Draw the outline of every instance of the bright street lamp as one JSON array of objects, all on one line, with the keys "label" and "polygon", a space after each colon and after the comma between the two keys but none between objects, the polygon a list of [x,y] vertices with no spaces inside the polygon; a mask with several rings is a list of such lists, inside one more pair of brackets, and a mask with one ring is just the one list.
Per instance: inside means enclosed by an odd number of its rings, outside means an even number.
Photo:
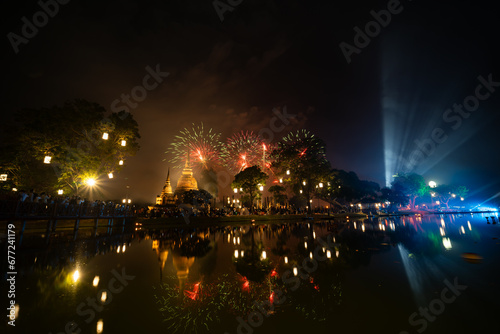
[{"label": "bright street lamp", "polygon": [[103,141],[104,140],[108,140],[109,136],[107,132],[104,132],[102,136]]},{"label": "bright street lamp", "polygon": [[435,181],[431,181],[428,183],[429,187],[434,188],[438,187],[437,186],[437,183]]},{"label": "bright street lamp", "polygon": [[92,178],[90,178],[86,180],[86,183],[87,185],[92,187],[93,186],[96,184],[96,180]]}]

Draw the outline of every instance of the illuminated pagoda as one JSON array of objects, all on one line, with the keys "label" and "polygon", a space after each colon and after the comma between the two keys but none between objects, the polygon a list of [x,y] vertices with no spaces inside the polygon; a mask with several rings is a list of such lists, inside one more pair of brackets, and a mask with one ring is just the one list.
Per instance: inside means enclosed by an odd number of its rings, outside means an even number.
[{"label": "illuminated pagoda", "polygon": [[194,178],[192,168],[190,167],[189,160],[189,155],[188,153],[185,166],[182,172],[182,174],[177,183],[177,186],[174,195],[180,198],[183,193],[187,191],[194,190],[198,190],[198,185],[196,179]]},{"label": "illuminated pagoda", "polygon": [[176,197],[173,192],[170,179],[169,169],[168,168],[167,177],[161,193],[156,199],[156,204],[159,205],[174,205],[176,200]]}]

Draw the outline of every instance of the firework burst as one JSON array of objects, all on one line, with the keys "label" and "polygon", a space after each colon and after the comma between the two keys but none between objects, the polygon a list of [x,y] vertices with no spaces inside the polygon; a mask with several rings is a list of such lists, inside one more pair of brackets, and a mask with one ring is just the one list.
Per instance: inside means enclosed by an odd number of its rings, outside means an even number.
[{"label": "firework burst", "polygon": [[251,131],[241,131],[228,138],[223,150],[222,159],[225,166],[234,173],[238,173],[248,167],[259,165],[261,168],[269,164],[267,160],[269,155],[270,149],[269,145],[266,145],[260,137]]},{"label": "firework burst", "polygon": [[306,155],[310,152],[314,152],[326,158],[325,150],[327,150],[323,141],[307,130],[303,129],[295,132],[290,132],[287,136],[283,137],[282,144],[289,147],[293,148],[298,154],[298,159]]},{"label": "firework burst", "polygon": [[189,153],[190,163],[194,168],[206,169],[218,167],[220,160],[220,156],[222,145],[220,138],[221,134],[215,132],[211,127],[208,131],[204,128],[203,123],[196,125],[193,123],[191,129],[186,128],[180,131],[180,134],[176,136],[174,140],[170,145],[166,153],[171,154],[173,157],[168,161],[178,168],[182,168],[185,163],[188,152]]}]

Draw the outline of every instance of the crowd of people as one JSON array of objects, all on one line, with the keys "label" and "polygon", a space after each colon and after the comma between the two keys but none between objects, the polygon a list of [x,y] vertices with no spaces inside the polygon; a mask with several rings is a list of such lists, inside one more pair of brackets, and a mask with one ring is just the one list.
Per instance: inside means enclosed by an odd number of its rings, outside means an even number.
[{"label": "crowd of people", "polygon": [[[303,208],[297,208],[290,206],[284,207],[255,208],[252,214],[247,207],[242,207],[244,208],[234,207],[212,208],[194,207],[190,205],[181,205],[168,207],[156,206],[147,211],[142,211],[140,215],[151,218],[176,218],[183,217],[187,215],[197,217],[214,217],[212,218],[253,214],[258,215],[298,215],[307,213],[307,209]],[[319,214],[327,214],[333,211],[325,207],[319,207],[312,210],[312,213]]]},{"label": "crowd of people", "polygon": [[[135,215],[143,217],[156,218],[184,217],[185,216],[214,217],[212,218],[251,214],[262,215],[285,215],[304,214],[308,212],[307,208],[297,208],[291,205],[285,206],[271,206],[263,208],[254,208],[253,212],[250,212],[249,208],[236,206],[218,207],[202,206],[198,207],[189,205],[165,206],[143,207],[138,206],[99,200],[92,201],[86,198],[75,195],[70,196],[58,195],[54,195],[44,192],[39,193],[32,189],[28,191],[22,190],[3,195],[0,199],[13,204],[17,203],[15,206],[23,208],[41,208],[37,211],[44,211],[57,205],[59,211],[65,208],[85,207],[91,210],[95,207],[103,208],[128,209]],[[333,212],[326,207],[318,207],[311,209],[312,213],[321,214],[327,214]]]},{"label": "crowd of people", "polygon": [[117,203],[110,201],[97,200],[93,201],[86,198],[75,195],[70,196],[54,195],[44,192],[37,193],[33,188],[29,191],[21,190],[6,194],[0,198],[4,204],[0,210],[6,213],[26,214],[45,215],[49,213],[53,213],[57,215],[66,214],[72,215],[80,212],[92,214],[102,214],[111,212],[113,210],[120,212],[135,210],[135,208],[127,204]]}]

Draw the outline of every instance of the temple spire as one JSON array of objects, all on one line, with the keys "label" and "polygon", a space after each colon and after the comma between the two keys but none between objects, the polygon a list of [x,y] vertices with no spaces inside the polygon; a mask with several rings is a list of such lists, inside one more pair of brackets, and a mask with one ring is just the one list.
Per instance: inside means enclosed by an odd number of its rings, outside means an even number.
[{"label": "temple spire", "polygon": [[189,168],[189,161],[190,163],[189,158],[189,148],[187,151],[187,157],[185,165],[186,168]]},{"label": "temple spire", "polygon": [[167,177],[166,181],[169,182],[170,182],[169,169],[168,167]]},{"label": "temple spire", "polygon": [[190,168],[190,163],[189,150],[187,150],[187,155],[184,169],[183,170],[181,176],[178,181],[176,189],[174,193],[175,195],[179,196],[183,193],[190,190],[198,190],[197,180],[193,177],[193,171],[191,167]]}]

